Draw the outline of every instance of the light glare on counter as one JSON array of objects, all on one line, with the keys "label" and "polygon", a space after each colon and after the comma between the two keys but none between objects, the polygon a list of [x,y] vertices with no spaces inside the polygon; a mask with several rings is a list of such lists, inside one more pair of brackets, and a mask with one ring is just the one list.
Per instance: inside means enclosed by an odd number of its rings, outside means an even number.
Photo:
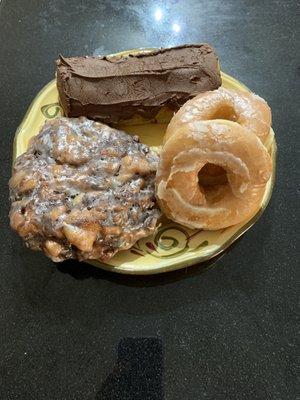
[{"label": "light glare on counter", "polygon": [[162,10],[159,8],[157,8],[154,14],[154,17],[156,21],[161,21],[161,20],[163,16]]}]

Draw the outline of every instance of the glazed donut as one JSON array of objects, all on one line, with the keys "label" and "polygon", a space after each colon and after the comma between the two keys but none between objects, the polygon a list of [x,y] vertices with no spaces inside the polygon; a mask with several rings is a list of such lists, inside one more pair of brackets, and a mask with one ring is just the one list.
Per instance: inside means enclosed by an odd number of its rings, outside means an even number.
[{"label": "glazed donut", "polygon": [[197,116],[193,116],[193,120],[182,124],[177,117],[176,125],[172,120],[172,134],[164,145],[162,151],[156,179],[156,194],[161,208],[167,217],[187,227],[211,230],[221,229],[244,221],[251,217],[258,209],[264,194],[266,184],[270,178],[272,165],[270,157],[265,147],[257,137],[235,122],[222,120],[206,121],[199,121]]},{"label": "glazed donut", "polygon": [[165,137],[165,142],[172,134],[173,128],[179,121],[184,122],[188,122],[194,120],[208,120],[223,119],[236,122],[249,130],[259,137],[262,142],[265,143],[270,131],[271,121],[271,110],[267,103],[260,97],[253,93],[237,90],[221,88],[217,90],[205,92],[198,95],[185,103],[172,119],[168,127]]}]

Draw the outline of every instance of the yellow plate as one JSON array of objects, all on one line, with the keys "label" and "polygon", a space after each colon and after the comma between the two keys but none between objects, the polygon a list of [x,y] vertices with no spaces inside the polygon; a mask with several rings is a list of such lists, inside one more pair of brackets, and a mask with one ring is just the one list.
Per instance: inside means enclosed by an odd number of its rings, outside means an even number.
[{"label": "yellow plate", "polygon": [[[106,264],[94,261],[89,262],[98,267],[124,274],[155,274],[175,270],[205,261],[221,253],[253,225],[265,209],[270,199],[275,178],[276,144],[273,130],[271,130],[267,148],[273,160],[273,174],[267,185],[264,197],[259,210],[251,219],[243,223],[218,231],[191,230],[164,219],[155,235],[140,240],[129,250],[120,252]],[[14,152],[14,159],[26,151],[29,139],[38,133],[45,120],[55,118],[63,114],[59,102],[55,79],[42,89],[33,101],[15,135]],[[148,123],[146,124],[119,127],[130,133],[138,134],[143,142],[150,146],[157,146],[161,144],[167,124],[156,124]],[[247,87],[235,79],[222,72],[222,87],[250,91]],[[134,50],[117,54],[118,57],[142,50]]]}]

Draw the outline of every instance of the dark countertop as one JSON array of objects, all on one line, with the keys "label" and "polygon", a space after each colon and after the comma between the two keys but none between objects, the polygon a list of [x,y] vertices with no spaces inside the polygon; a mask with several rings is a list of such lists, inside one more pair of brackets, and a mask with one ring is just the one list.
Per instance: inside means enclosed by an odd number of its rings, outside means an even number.
[{"label": "dark countertop", "polygon": [[[133,1],[1,0],[0,5],[1,129],[1,198],[0,369],[0,396],[1,400],[28,399],[71,399],[228,400],[293,400],[297,398],[297,350],[296,343],[299,255],[296,251],[297,228],[296,219],[299,214],[299,194],[296,183],[299,179],[299,65],[299,26],[297,1],[264,0]],[[206,267],[211,267],[203,273],[203,267],[193,267],[187,270],[155,277],[137,278],[120,276],[74,262],[56,265],[41,254],[25,249],[17,236],[9,229],[7,216],[9,208],[7,186],[11,168],[12,143],[15,131],[35,94],[54,76],[54,60],[58,54],[72,55],[108,53],[129,48],[172,45],[177,43],[209,41],[216,48],[221,60],[222,69],[239,79],[268,101],[273,111],[273,122],[279,149],[276,187],[270,205],[257,224],[223,256]],[[164,19],[159,23],[159,12],[155,14],[159,7]]]}]

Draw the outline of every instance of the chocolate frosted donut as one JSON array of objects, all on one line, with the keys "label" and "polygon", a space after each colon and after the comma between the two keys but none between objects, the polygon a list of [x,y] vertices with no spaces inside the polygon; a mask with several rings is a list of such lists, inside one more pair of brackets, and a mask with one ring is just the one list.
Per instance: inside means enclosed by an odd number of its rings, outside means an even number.
[{"label": "chocolate frosted donut", "polygon": [[10,183],[11,201],[10,221],[12,227],[24,240],[27,246],[35,250],[43,250],[54,262],[72,258],[81,260],[96,259],[107,262],[117,251],[130,248],[139,238],[150,235],[154,231],[160,211],[156,208],[154,186],[155,174],[159,157],[145,145],[140,143],[138,138],[82,117],[77,119],[59,118],[46,123],[39,134],[33,138],[27,152],[17,158]]}]

